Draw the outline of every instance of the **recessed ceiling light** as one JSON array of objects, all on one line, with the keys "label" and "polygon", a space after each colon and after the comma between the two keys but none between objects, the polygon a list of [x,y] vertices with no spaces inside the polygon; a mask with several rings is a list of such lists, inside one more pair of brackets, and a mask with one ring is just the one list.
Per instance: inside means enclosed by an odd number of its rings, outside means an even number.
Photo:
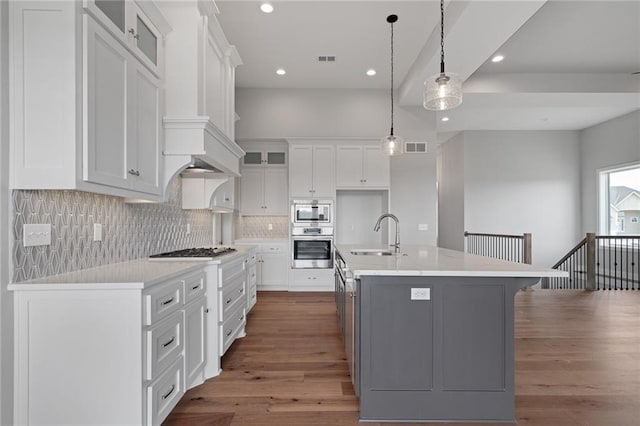
[{"label": "recessed ceiling light", "polygon": [[282,68],[280,68],[276,70],[276,74],[280,75],[284,75],[286,74],[286,70]]},{"label": "recessed ceiling light", "polygon": [[260,7],[261,11],[268,14],[268,13],[272,13],[274,9],[273,5],[271,3],[265,2],[266,3],[262,3]]},{"label": "recessed ceiling light", "polygon": [[441,120],[441,121],[445,122],[449,121],[449,117],[445,116],[446,117],[442,117]]},{"label": "recessed ceiling light", "polygon": [[376,75],[376,70],[374,69],[370,69],[366,71],[366,75],[368,76],[372,76]]},{"label": "recessed ceiling light", "polygon": [[499,54],[497,55],[496,55],[490,60],[495,63],[501,62],[504,58],[504,56]]}]

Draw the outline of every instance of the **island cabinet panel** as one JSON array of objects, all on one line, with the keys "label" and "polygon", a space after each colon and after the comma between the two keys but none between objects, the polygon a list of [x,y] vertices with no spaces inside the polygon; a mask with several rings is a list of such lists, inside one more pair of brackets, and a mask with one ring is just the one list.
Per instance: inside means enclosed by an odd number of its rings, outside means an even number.
[{"label": "island cabinet panel", "polygon": [[369,350],[365,351],[369,359],[365,361],[369,368],[368,384],[373,390],[418,390],[427,391],[432,389],[433,365],[432,353],[433,343],[433,308],[430,300],[416,300],[409,303],[411,290],[409,286],[377,285],[374,291],[365,292],[364,303],[370,306],[363,319],[374,332],[369,337]]},{"label": "island cabinet panel", "polygon": [[[488,285],[459,285],[442,288],[443,304],[443,322],[447,328],[447,333],[443,337],[443,351],[446,355],[443,360],[443,390],[450,391],[505,391],[504,367],[505,363],[505,332],[504,328],[505,308],[505,288],[501,285],[486,284]],[[455,305],[455,309],[449,308]]]},{"label": "island cabinet panel", "polygon": [[[455,277],[422,276],[360,276],[358,280],[356,327],[356,370],[360,400],[360,419],[364,421],[406,421],[515,422],[514,379],[514,346],[513,301],[517,290],[535,283],[537,278],[459,276]],[[424,291],[412,295],[412,289],[429,289],[428,294]]]}]

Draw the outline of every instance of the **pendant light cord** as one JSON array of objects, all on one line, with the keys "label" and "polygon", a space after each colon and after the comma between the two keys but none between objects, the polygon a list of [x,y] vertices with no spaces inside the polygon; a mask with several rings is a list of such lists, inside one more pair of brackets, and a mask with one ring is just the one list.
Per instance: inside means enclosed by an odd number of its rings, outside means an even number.
[{"label": "pendant light cord", "polygon": [[440,0],[441,20],[441,70],[441,74],[445,74],[444,55],[444,0]]},{"label": "pendant light cord", "polygon": [[394,80],[394,39],[393,22],[391,22],[391,80],[391,87],[390,91],[391,103],[391,124],[390,135],[393,136],[394,134],[394,90],[393,86]]}]

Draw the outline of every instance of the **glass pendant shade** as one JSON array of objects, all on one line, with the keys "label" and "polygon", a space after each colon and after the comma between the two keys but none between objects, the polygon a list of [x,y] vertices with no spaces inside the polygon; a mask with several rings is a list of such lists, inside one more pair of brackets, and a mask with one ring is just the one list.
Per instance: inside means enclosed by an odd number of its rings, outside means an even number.
[{"label": "glass pendant shade", "polygon": [[403,153],[403,138],[391,134],[382,139],[382,146],[383,152],[390,156],[398,155]]},{"label": "glass pendant shade", "polygon": [[455,74],[448,74],[440,73],[428,78],[425,82],[425,88],[423,101],[423,105],[425,109],[440,111],[455,108],[461,104],[463,98],[462,83],[461,79]]}]

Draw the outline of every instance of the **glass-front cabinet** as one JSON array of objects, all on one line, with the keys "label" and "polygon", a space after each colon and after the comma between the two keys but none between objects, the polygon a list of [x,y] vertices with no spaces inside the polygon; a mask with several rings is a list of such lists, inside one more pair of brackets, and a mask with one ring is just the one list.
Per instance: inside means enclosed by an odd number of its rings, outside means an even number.
[{"label": "glass-front cabinet", "polygon": [[160,40],[161,36],[159,31],[145,14],[140,5],[136,2],[124,0],[83,0],[84,7],[111,33],[122,43],[146,66],[157,76],[161,77],[161,71],[158,65],[160,61],[161,48],[162,44]]},{"label": "glass-front cabinet", "polygon": [[272,150],[268,149],[261,149],[247,150],[245,155],[243,158],[243,166],[258,166],[262,165],[267,166],[286,166],[286,149],[281,149],[277,148]]}]

